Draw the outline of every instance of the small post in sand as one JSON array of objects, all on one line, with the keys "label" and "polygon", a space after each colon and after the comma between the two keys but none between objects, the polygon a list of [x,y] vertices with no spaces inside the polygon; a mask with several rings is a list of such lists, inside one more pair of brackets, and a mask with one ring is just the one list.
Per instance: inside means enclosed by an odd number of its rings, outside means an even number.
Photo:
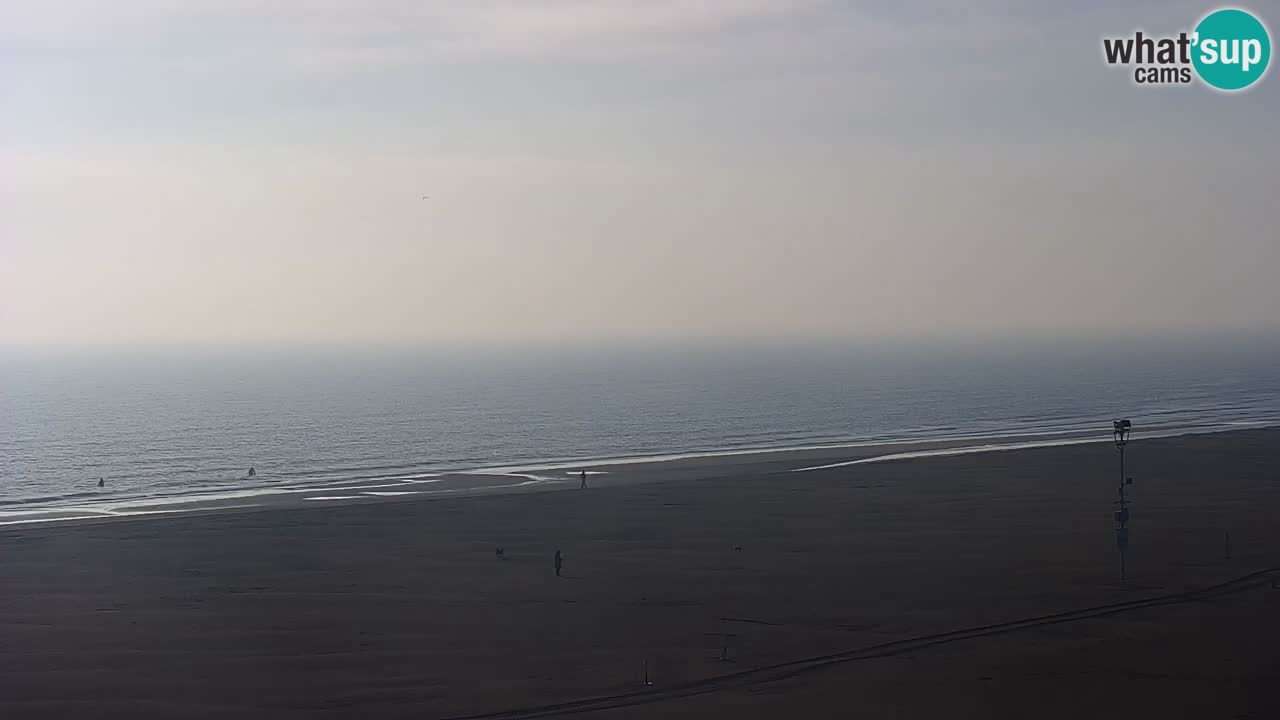
[{"label": "small post in sand", "polygon": [[643,681],[642,683],[645,687],[654,685],[649,676],[649,663],[647,657],[644,662],[644,666]]},{"label": "small post in sand", "polygon": [[738,637],[736,633],[722,632],[704,634],[709,637],[720,637],[720,652],[718,660],[722,662],[729,661],[728,648],[729,637]]}]

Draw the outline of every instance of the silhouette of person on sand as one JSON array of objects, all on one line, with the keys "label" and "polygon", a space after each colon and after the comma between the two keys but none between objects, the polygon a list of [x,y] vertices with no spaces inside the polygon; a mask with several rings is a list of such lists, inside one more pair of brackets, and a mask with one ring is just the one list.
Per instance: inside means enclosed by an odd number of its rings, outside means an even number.
[{"label": "silhouette of person on sand", "polygon": [[582,470],[580,474],[581,483],[580,488],[585,490],[587,486],[587,474],[585,470]]},{"label": "silhouette of person on sand", "polygon": [[559,548],[557,548],[554,557],[554,561],[555,573],[557,577],[560,577],[562,568],[563,560],[562,554]]}]

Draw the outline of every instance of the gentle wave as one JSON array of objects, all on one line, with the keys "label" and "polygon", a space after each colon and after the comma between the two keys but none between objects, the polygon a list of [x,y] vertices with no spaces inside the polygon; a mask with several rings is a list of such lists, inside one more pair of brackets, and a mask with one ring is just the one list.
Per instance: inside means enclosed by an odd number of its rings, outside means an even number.
[{"label": "gentle wave", "polygon": [[[1106,442],[1112,441],[1109,435],[1078,436],[1078,430],[1060,430],[1033,433],[1034,439],[1024,439],[1028,434],[949,434],[926,441],[916,437],[854,441],[783,447],[734,448],[626,457],[585,459],[476,468],[459,472],[464,475],[523,478],[523,482],[482,485],[475,488],[454,488],[438,490],[386,490],[415,485],[429,485],[446,480],[438,472],[371,478],[396,482],[352,485],[349,478],[343,484],[321,483],[264,486],[225,490],[108,498],[95,493],[77,493],[75,498],[60,498],[44,503],[29,503],[21,510],[0,509],[0,525],[22,524],[182,513],[210,509],[208,502],[300,494],[304,501],[348,501],[366,498],[449,494],[479,490],[501,490],[543,484],[568,483],[572,481],[538,473],[616,466],[667,463],[693,459],[778,454],[809,451],[888,447],[929,442],[972,442],[977,444],[889,453],[845,461],[793,468],[788,472],[808,472],[878,462]],[[1236,420],[1216,425],[1199,424],[1144,432],[1140,437],[1151,438],[1222,432],[1280,425],[1280,417],[1254,420]],[[257,504],[215,505],[218,510],[261,506]],[[594,468],[587,474],[600,475],[608,473]],[[98,502],[81,502],[88,496],[98,497]],[[169,505],[186,505],[191,507],[163,509]],[[357,493],[344,495],[322,494],[345,492]],[[80,514],[62,516],[69,511]]]}]

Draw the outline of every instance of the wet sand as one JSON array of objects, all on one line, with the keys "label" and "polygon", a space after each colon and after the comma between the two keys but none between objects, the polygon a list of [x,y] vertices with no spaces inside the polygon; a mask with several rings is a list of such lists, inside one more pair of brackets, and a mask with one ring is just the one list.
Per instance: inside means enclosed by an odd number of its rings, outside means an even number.
[{"label": "wet sand", "polygon": [[[189,514],[0,529],[0,717],[553,717],[578,710],[578,717],[996,717],[1280,717],[1280,592],[1266,574],[1214,594],[1185,593],[1280,564],[1280,430],[1250,431],[1134,441],[1127,452],[1134,504],[1127,579],[1121,583],[1111,515],[1118,469],[1114,446],[1094,444],[870,463],[803,472],[789,470],[867,456],[865,448],[751,455],[610,468],[582,492],[567,468],[545,474],[569,480],[511,491],[296,502]],[[565,554],[565,577],[555,578],[550,558],[558,546]],[[1045,616],[1088,608],[1102,609],[1057,619]],[[958,636],[939,634],[995,625]]]}]

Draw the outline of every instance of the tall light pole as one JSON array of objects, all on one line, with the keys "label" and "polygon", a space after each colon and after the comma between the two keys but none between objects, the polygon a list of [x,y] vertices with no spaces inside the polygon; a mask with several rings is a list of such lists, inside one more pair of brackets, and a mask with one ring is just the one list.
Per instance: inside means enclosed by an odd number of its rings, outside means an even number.
[{"label": "tall light pole", "polygon": [[1122,582],[1126,578],[1125,555],[1128,544],[1128,532],[1127,523],[1130,517],[1126,495],[1126,485],[1132,484],[1132,479],[1125,476],[1124,459],[1124,451],[1129,439],[1132,425],[1128,419],[1115,419],[1113,423],[1113,438],[1120,454],[1120,475],[1118,489],[1119,498],[1118,502],[1119,508],[1114,514],[1114,518],[1117,523],[1116,534],[1116,540],[1121,562],[1121,576]]}]

